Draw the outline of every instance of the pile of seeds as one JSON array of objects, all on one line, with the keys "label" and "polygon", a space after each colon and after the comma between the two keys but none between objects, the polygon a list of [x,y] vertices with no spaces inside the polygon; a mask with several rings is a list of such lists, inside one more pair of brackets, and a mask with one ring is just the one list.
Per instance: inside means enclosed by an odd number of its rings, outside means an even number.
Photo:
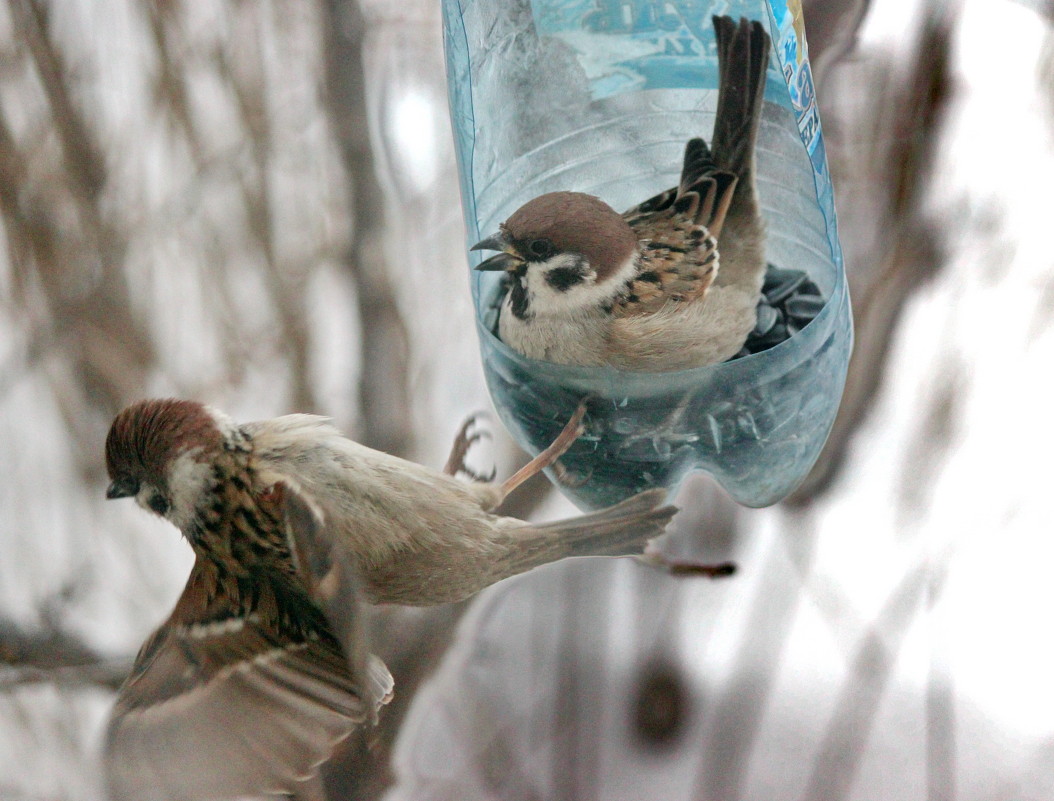
[{"label": "pile of seeds", "polygon": [[799,331],[820,313],[826,302],[817,286],[804,271],[780,268],[769,263],[762,291],[762,297],[757,306],[757,321],[754,329],[748,337],[743,348],[733,359],[766,350],[786,340]]}]

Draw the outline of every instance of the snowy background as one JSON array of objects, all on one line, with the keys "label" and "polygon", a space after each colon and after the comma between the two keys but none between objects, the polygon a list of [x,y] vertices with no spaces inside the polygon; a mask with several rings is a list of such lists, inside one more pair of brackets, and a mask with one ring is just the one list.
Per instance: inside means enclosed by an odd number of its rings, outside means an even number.
[{"label": "snowy background", "polygon": [[[770,510],[738,510],[700,480],[685,490],[671,550],[739,562],[737,577],[719,582],[674,580],[626,562],[558,565],[493,588],[465,608],[377,611],[374,642],[395,673],[398,696],[379,729],[351,739],[326,771],[333,798],[520,798],[850,799],[1044,801],[1054,798],[1053,516],[1049,510],[1054,384],[1054,261],[1049,241],[1054,178],[1054,6],[1005,0],[817,2],[804,5],[858,326],[846,404],[820,468],[791,502]],[[164,618],[182,587],[192,557],[174,530],[125,503],[103,503],[102,439],[116,410],[144,395],[202,398],[245,421],[295,410],[327,413],[355,439],[438,467],[463,416],[488,406],[474,335],[436,1],[176,2],[6,0],[0,7],[0,643],[0,799],[100,799],[99,742],[109,703],[141,640]],[[536,483],[511,512],[545,518],[571,511],[568,503]],[[503,477],[523,458],[498,429],[490,454]],[[656,723],[638,710],[662,702],[668,714]]]}]

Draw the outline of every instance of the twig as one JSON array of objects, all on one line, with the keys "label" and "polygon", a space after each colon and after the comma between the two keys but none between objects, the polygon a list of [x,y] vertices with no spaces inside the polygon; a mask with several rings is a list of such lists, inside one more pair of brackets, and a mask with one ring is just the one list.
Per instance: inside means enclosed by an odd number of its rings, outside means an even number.
[{"label": "twig", "polygon": [[262,54],[256,41],[253,53],[253,75],[239,74],[223,51],[218,51],[215,60],[218,73],[227,80],[235,97],[252,158],[255,174],[251,176],[242,175],[239,182],[246,215],[247,227],[263,258],[265,283],[281,329],[280,341],[287,352],[287,361],[292,382],[290,404],[297,411],[318,411],[311,375],[311,358],[310,337],[303,285],[299,280],[303,271],[283,262],[278,255],[273,229],[275,217],[273,184],[270,173],[274,142],[270,113],[267,105],[268,91]]},{"label": "twig", "polygon": [[117,689],[131,669],[132,659],[106,659],[99,656],[79,638],[48,623],[37,631],[29,632],[11,621],[0,619],[0,690],[7,691],[26,684],[49,683],[65,686],[95,685]]},{"label": "twig", "polygon": [[356,281],[362,340],[362,372],[359,388],[361,417],[360,438],[367,445],[394,454],[407,454],[412,445],[412,435],[408,381],[409,336],[397,303],[383,249],[383,193],[376,176],[375,159],[370,141],[363,55],[366,25],[358,0],[322,0],[323,30],[326,52],[327,111],[350,179],[353,243],[346,262]]},{"label": "twig", "polygon": [[43,669],[28,667],[24,668],[0,669],[0,692],[8,692],[20,687],[32,684],[48,684],[61,687],[74,688],[89,686],[101,687],[117,691],[130,672],[133,664],[133,659],[118,659],[116,660],[103,660],[90,664]]}]

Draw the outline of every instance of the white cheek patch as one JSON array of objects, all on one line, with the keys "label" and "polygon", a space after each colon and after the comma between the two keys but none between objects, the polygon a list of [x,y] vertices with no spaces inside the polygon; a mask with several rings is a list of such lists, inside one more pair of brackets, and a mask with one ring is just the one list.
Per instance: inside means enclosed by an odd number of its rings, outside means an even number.
[{"label": "white cheek patch", "polygon": [[201,448],[195,448],[180,455],[173,462],[169,470],[168,479],[171,506],[166,517],[184,531],[197,515],[197,506],[201,498],[212,488],[213,478],[212,468],[209,464],[198,461],[195,457]]},{"label": "white cheek patch", "polygon": [[136,504],[141,508],[149,512],[154,513],[154,511],[149,504],[149,501],[155,490],[148,485],[142,485],[139,491],[134,497]]},{"label": "white cheek patch", "polygon": [[536,313],[565,314],[577,310],[598,308],[615,297],[628,279],[636,273],[636,252],[612,275],[598,284],[595,279],[595,274],[590,270],[582,281],[561,289],[548,279],[547,275],[555,270],[580,270],[580,257],[570,254],[561,254],[548,261],[532,266],[526,273],[527,288],[531,298],[531,310]]}]

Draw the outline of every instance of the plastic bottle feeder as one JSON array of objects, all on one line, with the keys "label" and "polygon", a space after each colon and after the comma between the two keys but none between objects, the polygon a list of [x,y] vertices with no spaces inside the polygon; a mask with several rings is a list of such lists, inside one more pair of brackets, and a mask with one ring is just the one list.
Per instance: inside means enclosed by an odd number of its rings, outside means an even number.
[{"label": "plastic bottle feeder", "polygon": [[[755,328],[741,354],[723,363],[676,372],[646,373],[561,365],[529,359],[508,348],[496,335],[502,275],[474,271],[471,277],[485,376],[501,420],[525,450],[536,454],[555,438],[584,396],[590,396],[585,433],[562,459],[554,483],[580,508],[598,508],[656,485],[673,491],[692,470],[708,471],[736,501],[753,508],[776,503],[790,493],[811,469],[830,430],[843,389],[852,341],[852,323],[829,177],[798,4],[781,2],[708,2],[696,0],[443,0],[449,92],[469,246],[490,234],[520,205],[545,192],[570,189],[598,196],[620,211],[678,183],[685,143],[697,135],[710,141],[717,101],[718,74],[712,14],[760,19],[773,40],[757,154],[757,185],[767,229],[768,272]],[[487,254],[472,253],[471,267]]]}]

